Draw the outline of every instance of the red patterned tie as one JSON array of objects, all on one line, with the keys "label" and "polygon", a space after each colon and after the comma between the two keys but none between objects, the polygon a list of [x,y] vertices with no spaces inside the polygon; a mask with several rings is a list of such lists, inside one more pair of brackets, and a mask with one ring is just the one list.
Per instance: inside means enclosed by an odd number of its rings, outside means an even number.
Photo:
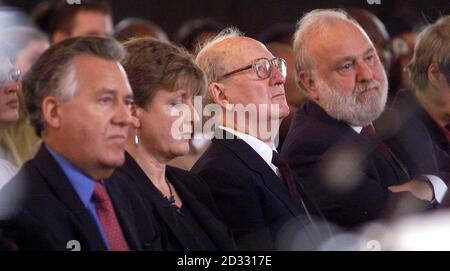
[{"label": "red patterned tie", "polygon": [[102,225],[110,250],[115,251],[129,251],[129,248],[117,219],[112,203],[108,194],[106,190],[103,185],[99,182],[95,182],[95,186],[93,195],[93,199],[96,205],[96,209],[97,215]]}]

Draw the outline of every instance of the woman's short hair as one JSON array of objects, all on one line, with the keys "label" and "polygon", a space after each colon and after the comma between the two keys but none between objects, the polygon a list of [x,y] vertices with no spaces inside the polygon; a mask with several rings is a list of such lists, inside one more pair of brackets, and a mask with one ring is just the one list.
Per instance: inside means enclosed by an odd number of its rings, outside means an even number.
[{"label": "woman's short hair", "polygon": [[122,63],[126,71],[133,92],[136,105],[142,108],[149,104],[152,100],[156,92],[161,90],[174,91],[181,88],[185,88],[191,90],[193,95],[203,95],[206,89],[206,81],[203,71],[195,64],[193,56],[184,49],[169,43],[160,41],[153,38],[146,37],[131,40],[123,44],[128,54]]}]

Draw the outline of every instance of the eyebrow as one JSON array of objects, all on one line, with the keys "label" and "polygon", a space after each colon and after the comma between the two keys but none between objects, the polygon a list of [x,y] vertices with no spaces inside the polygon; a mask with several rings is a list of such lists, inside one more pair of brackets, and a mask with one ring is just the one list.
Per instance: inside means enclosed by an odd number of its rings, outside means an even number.
[{"label": "eyebrow", "polygon": [[[345,62],[349,61],[353,61],[356,57],[354,56],[346,56],[348,57],[344,57],[337,60],[336,63],[338,65]],[[365,56],[369,54],[374,52],[375,50],[374,48],[370,48],[366,50],[363,54],[363,56]]]},{"label": "eyebrow", "polygon": [[376,52],[375,51],[375,49],[373,48],[368,48],[370,49],[366,50],[364,54],[363,53],[364,56],[369,54],[370,53]]},{"label": "eyebrow", "polygon": [[[103,88],[105,89],[101,89],[98,91],[98,95],[102,95],[106,94],[113,95],[117,95],[117,93],[118,91],[113,89]],[[133,93],[130,93],[128,94],[123,98],[128,99],[132,99],[134,98]]]}]

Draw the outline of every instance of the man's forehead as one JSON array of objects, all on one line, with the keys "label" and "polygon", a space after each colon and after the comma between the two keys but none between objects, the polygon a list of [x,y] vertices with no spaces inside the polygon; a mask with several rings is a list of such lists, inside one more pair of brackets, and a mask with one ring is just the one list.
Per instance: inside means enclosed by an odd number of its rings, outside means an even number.
[{"label": "man's forehead", "polygon": [[[80,55],[76,55],[73,59],[73,64],[74,62],[75,66],[79,67],[82,72],[83,68],[92,70],[93,71],[103,71],[98,68],[107,65],[118,65],[120,64],[116,61],[102,58],[101,57],[89,54],[78,54]],[[97,66],[92,66],[94,65],[99,65]]]},{"label": "man's forehead", "polygon": [[313,56],[318,56],[336,59],[337,58],[341,58],[361,55],[373,48],[373,45],[365,32],[358,26],[350,22],[344,21],[340,22],[337,22],[335,26],[329,29],[324,33],[320,33],[312,38],[308,45],[308,52]]},{"label": "man's forehead", "polygon": [[231,37],[219,43],[223,44],[217,44],[224,55],[225,62],[230,64],[235,63],[246,64],[258,58],[265,57],[272,58],[273,56],[267,49],[263,44],[258,41],[251,38],[245,37]]},{"label": "man's forehead", "polygon": [[90,55],[79,55],[74,58],[75,72],[80,84],[89,84],[99,89],[123,89],[131,93],[131,91],[126,74],[120,63],[114,60],[110,60]]}]

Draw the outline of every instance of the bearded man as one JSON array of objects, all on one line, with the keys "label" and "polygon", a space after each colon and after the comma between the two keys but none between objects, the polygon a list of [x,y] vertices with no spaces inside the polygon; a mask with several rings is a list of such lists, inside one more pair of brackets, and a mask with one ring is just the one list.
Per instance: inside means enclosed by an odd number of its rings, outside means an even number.
[{"label": "bearded man", "polygon": [[350,228],[381,217],[385,214],[387,207],[391,210],[391,199],[398,200],[400,194],[395,195],[391,192],[412,192],[413,197],[408,193],[401,193],[401,198],[407,197],[414,202],[431,206],[425,200],[431,201],[434,195],[433,186],[430,182],[417,179],[409,174],[407,169],[391,150],[377,138],[375,129],[372,124],[382,113],[386,104],[388,84],[385,72],[373,44],[360,26],[342,10],[315,10],[308,13],[299,21],[295,35],[294,48],[297,82],[309,99],[295,115],[282,150],[282,155],[292,169],[303,179],[305,188],[314,196],[323,214],[330,220],[341,226]]}]

